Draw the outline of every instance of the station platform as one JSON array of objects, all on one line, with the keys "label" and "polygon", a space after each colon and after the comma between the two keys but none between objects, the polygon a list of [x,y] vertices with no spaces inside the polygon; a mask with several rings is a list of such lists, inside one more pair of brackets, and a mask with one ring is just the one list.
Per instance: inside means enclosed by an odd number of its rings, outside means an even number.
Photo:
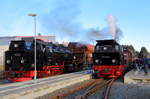
[{"label": "station platform", "polygon": [[124,77],[124,83],[132,84],[130,83],[137,84],[139,83],[144,84],[150,84],[150,70],[149,70],[147,75],[146,76],[143,70],[142,70],[139,72],[136,71],[136,70],[132,70],[128,72]]},{"label": "station platform", "polygon": [[43,78],[35,80],[28,81],[24,82],[20,82],[12,83],[8,84],[0,85],[0,99],[28,99],[30,96],[30,99],[34,99],[51,93],[62,88],[69,86],[91,79],[90,69],[85,71],[77,72],[66,74],[59,75],[46,78]]}]

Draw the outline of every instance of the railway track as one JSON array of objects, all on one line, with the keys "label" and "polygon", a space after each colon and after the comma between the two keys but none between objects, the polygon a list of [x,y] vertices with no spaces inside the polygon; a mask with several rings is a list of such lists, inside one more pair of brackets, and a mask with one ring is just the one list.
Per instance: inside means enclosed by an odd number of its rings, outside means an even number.
[{"label": "railway track", "polygon": [[68,99],[64,97],[68,96],[69,96],[69,95],[81,90],[81,89],[85,88],[84,92],[81,93],[83,94],[80,94],[74,97],[74,98],[72,96],[72,99],[84,99],[88,99],[89,96],[95,93],[99,90],[100,90],[105,87],[106,87],[104,91],[104,93],[102,97],[102,99],[108,99],[109,97],[109,93],[112,85],[115,80],[115,79],[106,80],[100,79],[94,79],[96,80],[92,80],[88,82],[87,82],[82,85],[68,91],[60,94],[56,96],[51,97],[51,99]]},{"label": "railway track", "polygon": [[75,99],[88,99],[88,95],[89,96],[95,93],[102,88],[106,86],[106,91],[105,89],[104,95],[102,99],[108,99],[109,95],[110,89],[115,79],[105,80],[99,79],[101,80],[98,80],[93,84],[86,89],[84,93],[75,97]]},{"label": "railway track", "polygon": [[116,79],[111,79],[108,84],[105,91],[104,90],[104,94],[103,99],[109,99],[109,95],[110,91],[112,85],[115,80]]}]

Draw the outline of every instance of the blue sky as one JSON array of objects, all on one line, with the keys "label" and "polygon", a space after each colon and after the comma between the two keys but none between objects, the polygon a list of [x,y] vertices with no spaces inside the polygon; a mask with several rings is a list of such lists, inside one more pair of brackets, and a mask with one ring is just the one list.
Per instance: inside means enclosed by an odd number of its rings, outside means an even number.
[{"label": "blue sky", "polygon": [[37,31],[38,33],[42,33],[44,35],[56,35],[58,40],[60,41],[67,40],[81,41],[87,37],[89,36],[84,32],[92,28],[95,28],[102,29],[108,26],[107,25],[106,17],[110,14],[116,17],[117,23],[116,23],[118,27],[122,30],[123,34],[121,38],[120,39],[120,43],[123,44],[130,44],[134,45],[135,49],[139,51],[142,46],[146,46],[146,47],[150,52],[150,39],[149,35],[150,31],[150,8],[149,3],[150,5],[150,0],[0,0],[0,8],[1,6],[0,13],[1,11],[0,18],[0,36],[4,36],[25,35],[33,35],[33,21],[32,17],[27,16],[27,14],[32,12],[37,14]]}]

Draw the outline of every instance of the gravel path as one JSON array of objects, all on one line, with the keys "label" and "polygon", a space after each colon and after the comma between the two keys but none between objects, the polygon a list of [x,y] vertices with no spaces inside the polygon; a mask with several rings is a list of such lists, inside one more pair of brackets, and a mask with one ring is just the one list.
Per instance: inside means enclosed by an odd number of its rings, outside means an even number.
[{"label": "gravel path", "polygon": [[112,87],[110,95],[110,99],[150,99],[150,85],[138,84],[124,84],[120,82],[117,81],[117,83],[116,81]]},{"label": "gravel path", "polygon": [[[119,80],[117,80],[113,85],[111,89],[109,99],[150,99],[150,85],[138,84],[125,84],[123,83]],[[88,98],[89,99],[102,99],[102,96],[104,95],[102,95],[104,91],[104,88],[100,90],[99,91]]]}]

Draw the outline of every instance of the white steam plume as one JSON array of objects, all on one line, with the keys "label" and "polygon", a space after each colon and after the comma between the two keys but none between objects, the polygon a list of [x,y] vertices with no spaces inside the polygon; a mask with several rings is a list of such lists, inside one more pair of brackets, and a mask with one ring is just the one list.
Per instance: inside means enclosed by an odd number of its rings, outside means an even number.
[{"label": "white steam plume", "polygon": [[109,32],[112,36],[112,38],[116,40],[116,20],[114,16],[110,15],[108,15],[107,19]]}]

